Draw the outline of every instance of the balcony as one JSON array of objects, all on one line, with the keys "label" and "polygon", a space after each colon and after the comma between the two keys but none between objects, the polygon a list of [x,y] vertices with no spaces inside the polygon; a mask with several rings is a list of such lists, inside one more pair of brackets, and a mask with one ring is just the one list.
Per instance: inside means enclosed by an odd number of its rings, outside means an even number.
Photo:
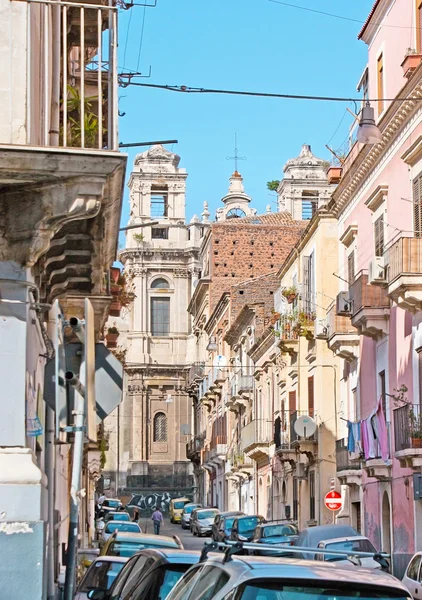
[{"label": "balcony", "polygon": [[204,362],[198,362],[191,366],[188,375],[188,386],[193,387],[197,386],[202,380],[204,376],[205,364]]},{"label": "balcony", "polygon": [[354,460],[352,459],[347,447],[347,439],[336,440],[336,459],[337,477],[342,485],[346,485],[351,486],[356,485],[360,485],[362,477],[362,469],[360,460]]},{"label": "balcony", "polygon": [[388,266],[387,271],[388,286],[387,289],[388,296],[402,308],[413,313],[422,310],[422,238],[418,237],[402,237],[386,250],[385,257],[385,262]]},{"label": "balcony", "polygon": [[416,470],[420,470],[422,466],[422,410],[420,405],[411,405],[407,404],[393,411],[394,419],[394,441],[395,457],[399,460],[402,467],[408,467]]},{"label": "balcony", "polygon": [[360,338],[352,324],[349,316],[345,316],[337,315],[335,304],[327,311],[327,341],[328,347],[332,350],[335,355],[348,361],[353,361],[359,356],[359,348]]},{"label": "balcony", "polygon": [[195,463],[200,463],[200,453],[204,446],[204,439],[205,439],[203,434],[196,436],[186,444],[186,455],[188,459]]},{"label": "balcony", "polygon": [[241,451],[245,453],[250,458],[256,461],[269,456],[271,447],[273,444],[273,425],[271,421],[260,419],[258,420],[253,420],[242,429],[241,436]]},{"label": "balcony", "polygon": [[232,377],[230,384],[230,393],[231,407],[236,410],[238,410],[243,407],[245,407],[249,404],[250,400],[248,391],[245,395],[245,389],[242,389],[241,385],[243,376],[239,374],[237,374]]},{"label": "balcony", "polygon": [[286,353],[292,355],[298,352],[299,334],[298,328],[295,325],[294,314],[292,313],[283,314],[275,325],[275,333],[279,340],[278,345],[282,353]]},{"label": "balcony", "polygon": [[227,377],[227,369],[223,369],[215,367],[213,367],[210,372],[210,389],[216,391],[221,390],[222,385]]},{"label": "balcony", "polygon": [[350,299],[352,303],[352,312],[351,321],[353,326],[356,327],[360,335],[364,335],[377,340],[388,333],[390,305],[390,300],[384,287],[375,286],[368,283],[368,274],[364,271],[360,271],[353,282],[350,286],[349,293]]},{"label": "balcony", "polygon": [[212,440],[210,445],[210,449],[208,457],[208,461],[216,466],[222,464],[226,460],[227,454],[227,449],[228,449],[226,436],[218,436]]},{"label": "balcony", "polygon": [[291,415],[289,411],[280,414],[275,420],[274,425],[274,437],[275,451],[278,457],[281,462],[288,462],[292,468],[294,468],[299,459],[299,453],[298,448],[292,446],[292,433],[294,442],[296,439],[296,435],[292,426],[291,419]]},{"label": "balcony", "polygon": [[294,427],[297,420],[301,417],[314,417],[307,411],[296,411],[290,414],[290,441],[291,447],[300,453],[305,454],[310,462],[311,462],[315,459],[316,455],[318,439],[318,434],[308,435],[302,437],[297,434]]}]

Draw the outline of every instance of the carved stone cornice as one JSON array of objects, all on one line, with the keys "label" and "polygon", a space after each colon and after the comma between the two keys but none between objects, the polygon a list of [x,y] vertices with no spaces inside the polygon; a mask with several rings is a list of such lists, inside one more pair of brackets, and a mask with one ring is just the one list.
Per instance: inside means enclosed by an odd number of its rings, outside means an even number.
[{"label": "carved stone cornice", "polygon": [[379,125],[382,135],[381,142],[372,146],[363,146],[347,170],[347,159],[345,164],[346,168],[341,181],[333,194],[329,207],[338,216],[348,204],[354,196],[358,194],[376,168],[380,168],[399,147],[416,119],[420,116],[422,109],[421,105],[422,91],[422,64],[405,87],[400,91],[399,96],[410,100],[391,103]]}]

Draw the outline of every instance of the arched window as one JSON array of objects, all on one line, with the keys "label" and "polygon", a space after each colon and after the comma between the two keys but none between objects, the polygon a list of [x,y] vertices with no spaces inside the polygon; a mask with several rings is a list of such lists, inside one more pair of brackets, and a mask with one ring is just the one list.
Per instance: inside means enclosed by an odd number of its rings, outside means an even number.
[{"label": "arched window", "polygon": [[167,441],[167,417],[165,413],[159,412],[154,416],[153,425],[153,442],[163,442]]},{"label": "arched window", "polygon": [[156,278],[151,284],[151,288],[156,289],[166,289],[170,287],[168,282],[166,279],[162,278]]}]

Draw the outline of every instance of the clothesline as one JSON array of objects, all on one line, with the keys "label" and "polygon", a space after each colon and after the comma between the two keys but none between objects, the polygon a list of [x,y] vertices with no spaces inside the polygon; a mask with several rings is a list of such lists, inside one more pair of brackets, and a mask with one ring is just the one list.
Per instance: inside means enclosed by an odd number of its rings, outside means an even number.
[{"label": "clothesline", "polygon": [[382,398],[379,398],[376,407],[369,416],[365,419],[355,422],[341,418],[347,422],[348,432],[348,442],[347,447],[349,452],[363,454],[366,460],[376,458],[380,456],[387,463],[389,459],[388,437],[385,417],[382,405]]}]

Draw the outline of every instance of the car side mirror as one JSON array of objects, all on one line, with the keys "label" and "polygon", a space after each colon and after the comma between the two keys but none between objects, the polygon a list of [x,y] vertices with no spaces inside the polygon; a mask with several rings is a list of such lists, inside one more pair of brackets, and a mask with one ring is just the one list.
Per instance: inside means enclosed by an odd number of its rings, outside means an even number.
[{"label": "car side mirror", "polygon": [[87,596],[89,600],[105,600],[106,596],[106,592],[103,590],[95,589],[88,592]]}]

